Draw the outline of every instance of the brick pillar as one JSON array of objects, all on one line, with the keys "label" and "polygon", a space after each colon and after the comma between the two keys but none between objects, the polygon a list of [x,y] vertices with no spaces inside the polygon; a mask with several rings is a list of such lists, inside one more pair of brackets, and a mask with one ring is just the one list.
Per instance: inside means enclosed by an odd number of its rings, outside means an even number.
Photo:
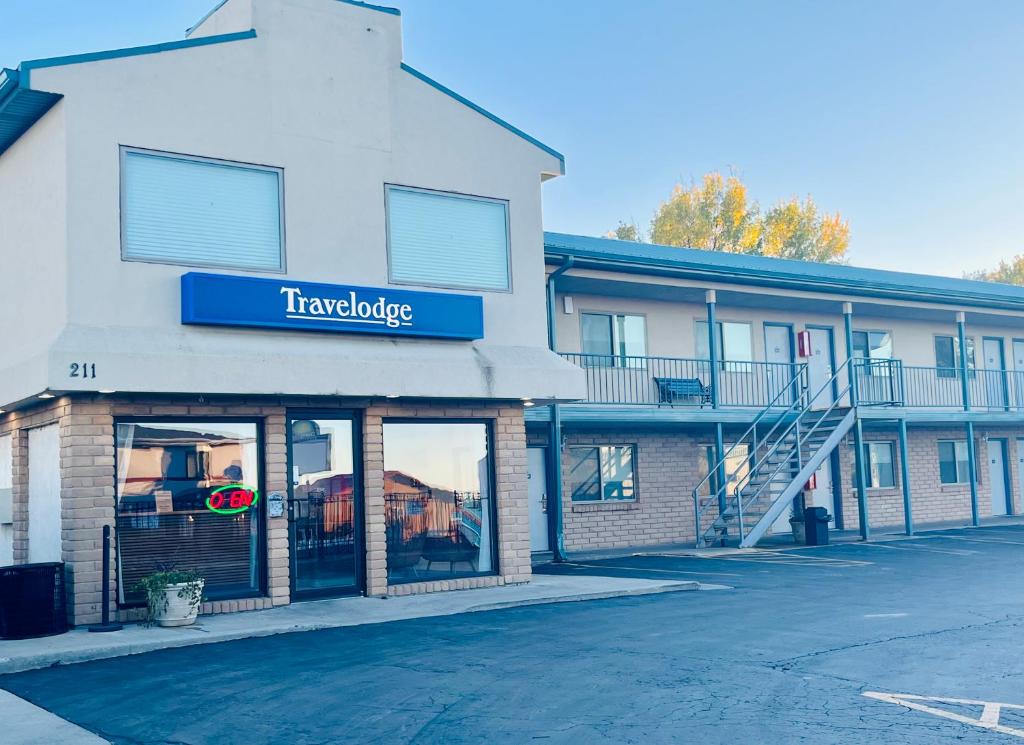
[{"label": "brick pillar", "polygon": [[[267,518],[267,549],[268,593],[274,606],[290,603],[290,570],[287,511],[280,518]],[[288,490],[286,421],[284,410],[267,411],[264,423],[265,469],[264,478],[266,494],[277,492],[286,497]]]},{"label": "brick pillar", "polygon": [[506,583],[517,583],[528,582],[532,576],[528,496],[526,437],[523,410],[519,408],[502,408],[494,425],[495,430],[494,457],[496,477],[495,496],[497,500],[499,551],[499,570]]},{"label": "brick pillar", "polygon": [[13,509],[13,557],[15,564],[27,563],[28,559],[28,465],[27,432],[22,429],[16,429],[11,432],[12,462],[12,487]]},{"label": "brick pillar", "polygon": [[[115,486],[114,427],[109,405],[90,403],[70,403],[59,420],[60,441],[62,549],[69,585],[69,619],[76,625],[95,623],[101,619],[102,563],[102,529],[105,524],[114,527],[115,515],[114,490]],[[116,597],[114,583],[116,573],[111,566],[111,596]]]},{"label": "brick pillar", "polygon": [[371,596],[387,596],[387,563],[385,518],[382,410],[376,406],[366,410],[363,419],[363,447],[364,515],[366,551],[366,595]]}]

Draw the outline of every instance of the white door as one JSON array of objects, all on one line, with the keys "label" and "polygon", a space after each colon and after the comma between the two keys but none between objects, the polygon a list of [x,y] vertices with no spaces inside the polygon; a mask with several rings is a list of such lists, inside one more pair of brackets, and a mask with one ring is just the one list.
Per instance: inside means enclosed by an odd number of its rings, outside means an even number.
[{"label": "white door", "polygon": [[991,492],[992,515],[1007,515],[1007,504],[1005,460],[1004,454],[1006,441],[1001,439],[990,439],[988,443],[989,477]]},{"label": "white door", "polygon": [[809,396],[814,396],[824,385],[825,389],[813,401],[812,408],[817,409],[827,408],[834,402],[834,387],[825,385],[833,374],[832,362],[833,358],[832,333],[829,329],[813,328],[809,330],[811,356],[807,359]]},{"label": "white door", "polygon": [[[793,368],[792,330],[789,326],[771,325],[766,323],[764,327],[765,345],[765,357],[767,363],[775,363],[769,366],[767,375],[768,389],[766,393],[768,403],[776,397],[791,380]],[[780,403],[787,404],[792,402],[792,393],[780,397]]]},{"label": "white door", "polygon": [[536,552],[549,551],[549,533],[547,509],[546,466],[546,448],[530,447],[527,449],[528,459],[528,482],[529,516],[531,543],[531,551]]},{"label": "white door", "polygon": [[1013,356],[1013,367],[1014,371],[1012,375],[1014,395],[1014,400],[1018,408],[1024,408],[1024,340],[1014,340],[1012,344]]},{"label": "white door", "polygon": [[1002,339],[996,338],[984,338],[983,342],[984,368],[983,374],[984,400],[989,409],[1001,409],[1005,407],[1004,385],[1003,374],[1004,365],[1003,344]]},{"label": "white door", "polygon": [[55,424],[28,431],[28,563],[61,561],[61,512],[60,489],[59,426]]}]

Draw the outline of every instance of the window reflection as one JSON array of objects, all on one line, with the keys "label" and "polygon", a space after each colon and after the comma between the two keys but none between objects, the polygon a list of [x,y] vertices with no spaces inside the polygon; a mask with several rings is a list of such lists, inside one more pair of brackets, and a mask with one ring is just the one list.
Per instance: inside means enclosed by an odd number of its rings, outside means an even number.
[{"label": "window reflection", "polygon": [[290,509],[292,524],[296,591],[357,587],[356,554],[358,544],[353,459],[352,420],[295,419],[291,423],[292,494]]},{"label": "window reflection", "polygon": [[260,484],[256,424],[250,423],[145,422],[117,424],[117,546],[120,600],[127,603],[141,602],[141,596],[133,590],[140,579],[156,571],[170,568],[197,571],[206,581],[206,594],[216,597],[251,594],[259,588],[258,528],[259,500],[250,508],[229,515],[210,510],[206,501],[217,488],[240,483],[257,493]]},{"label": "window reflection", "polygon": [[385,507],[388,577],[390,582],[419,581],[457,576],[490,574],[494,572],[494,528],[488,426],[484,423],[430,422],[385,422],[383,427]]}]

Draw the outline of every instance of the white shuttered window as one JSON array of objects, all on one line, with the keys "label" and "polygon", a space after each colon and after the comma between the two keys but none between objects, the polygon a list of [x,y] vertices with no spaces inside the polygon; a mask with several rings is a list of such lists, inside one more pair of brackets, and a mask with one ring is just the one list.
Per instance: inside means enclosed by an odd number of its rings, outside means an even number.
[{"label": "white shuttered window", "polygon": [[422,190],[389,186],[387,192],[390,281],[398,283],[487,290],[511,290],[509,262],[508,213],[506,201],[463,196]]},{"label": "white shuttered window", "polygon": [[282,172],[278,169],[125,149],[122,153],[122,255],[124,259],[201,266],[211,266],[261,270],[283,270]]}]

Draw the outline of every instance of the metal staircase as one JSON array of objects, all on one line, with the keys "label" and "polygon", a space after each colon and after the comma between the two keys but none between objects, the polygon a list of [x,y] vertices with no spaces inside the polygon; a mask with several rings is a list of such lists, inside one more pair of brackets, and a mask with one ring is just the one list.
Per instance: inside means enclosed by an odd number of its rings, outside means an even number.
[{"label": "metal staircase", "polygon": [[742,547],[753,547],[788,508],[793,500],[854,424],[857,412],[849,406],[850,384],[839,385],[849,379],[846,362],[816,391],[808,390],[806,364],[797,368],[792,379],[759,414],[747,431],[736,440],[693,491],[696,522],[697,547],[736,544]]}]

